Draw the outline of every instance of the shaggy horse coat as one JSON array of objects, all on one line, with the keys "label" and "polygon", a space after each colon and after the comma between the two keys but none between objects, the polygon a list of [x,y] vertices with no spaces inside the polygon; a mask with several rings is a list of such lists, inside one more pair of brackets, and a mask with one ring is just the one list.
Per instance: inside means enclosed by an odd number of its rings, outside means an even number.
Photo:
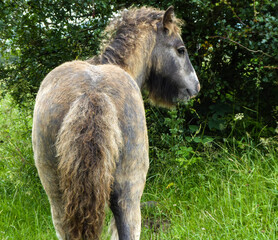
[{"label": "shaggy horse coat", "polygon": [[140,202],[146,180],[146,176],[149,165],[147,131],[141,89],[148,89],[150,97],[154,103],[165,106],[172,106],[178,101],[186,101],[197,94],[200,88],[197,77],[188,57],[187,53],[180,35],[180,20],[176,19],[172,7],[165,11],[143,7],[145,8],[127,10],[111,22],[106,31],[108,38],[104,40],[102,54],[88,61],[75,61],[65,63],[51,71],[45,78],[40,87],[35,104],[32,136],[35,162],[42,183],[49,199],[54,226],[59,239],[99,239],[103,224],[105,209],[105,205],[109,205],[114,215],[116,227],[112,234],[112,239],[131,240],[139,240],[141,225]]}]

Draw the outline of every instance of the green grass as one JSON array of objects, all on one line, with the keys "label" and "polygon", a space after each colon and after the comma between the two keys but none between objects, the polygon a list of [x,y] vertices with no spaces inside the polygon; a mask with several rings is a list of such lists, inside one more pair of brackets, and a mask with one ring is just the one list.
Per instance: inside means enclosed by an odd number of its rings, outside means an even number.
[{"label": "green grass", "polygon": [[207,153],[203,158],[204,161],[192,166],[184,172],[177,170],[173,175],[173,169],[165,170],[165,168],[160,170],[158,175],[152,180],[148,181],[143,200],[150,199],[160,202],[155,214],[156,216],[159,212],[162,219],[170,219],[171,225],[167,231],[162,231],[157,234],[144,232],[142,239],[278,239],[278,164],[277,149],[266,149],[261,151],[250,146],[243,154],[237,154],[227,148],[222,147],[215,152]]},{"label": "green grass", "polygon": [[[232,139],[225,144],[210,143],[205,150],[197,154],[201,160],[184,168],[175,165],[173,160],[162,166],[157,159],[151,159],[151,173],[148,177],[145,190],[143,195],[142,202],[155,201],[157,205],[142,208],[142,230],[141,239],[168,239],[238,239],[277,239],[278,235],[278,145],[274,139],[264,139],[260,145],[256,144],[247,136],[239,141]],[[46,239],[56,239],[51,219],[48,201],[40,183],[33,162],[31,139],[32,114],[30,110],[20,110],[12,104],[10,98],[6,98],[0,102],[0,239]],[[103,239],[109,239],[107,232],[109,219],[112,213],[108,213],[103,235]]]}]

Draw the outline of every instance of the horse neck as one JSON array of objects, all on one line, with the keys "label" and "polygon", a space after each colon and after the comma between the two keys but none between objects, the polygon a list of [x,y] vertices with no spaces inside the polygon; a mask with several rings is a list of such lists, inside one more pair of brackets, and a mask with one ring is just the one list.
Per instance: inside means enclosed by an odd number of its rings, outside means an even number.
[{"label": "horse neck", "polygon": [[142,37],[142,39],[139,39],[136,47],[133,53],[128,56],[125,61],[125,67],[121,67],[132,76],[135,80],[140,89],[142,89],[146,79],[148,76],[150,72],[151,66],[151,56],[155,43],[155,38],[152,34],[148,36]]}]

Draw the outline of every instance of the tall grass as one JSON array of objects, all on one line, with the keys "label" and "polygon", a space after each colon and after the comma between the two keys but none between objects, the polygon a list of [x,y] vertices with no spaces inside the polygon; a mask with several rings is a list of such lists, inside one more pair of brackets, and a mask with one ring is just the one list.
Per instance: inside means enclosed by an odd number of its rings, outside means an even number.
[{"label": "tall grass", "polygon": [[0,239],[54,239],[53,235],[54,231],[51,224],[51,220],[47,198],[40,184],[33,161],[33,157],[31,141],[32,114],[29,108],[20,109],[14,105],[8,96],[0,102],[0,181],[0,192],[1,196],[0,201],[1,210],[0,211]]},{"label": "tall grass", "polygon": [[169,168],[156,169],[159,174],[148,181],[143,200],[154,200],[159,202],[158,209],[154,210],[154,216],[164,213],[158,217],[161,219],[168,219],[171,223],[167,231],[160,231],[157,233],[143,233],[143,239],[274,239],[278,238],[278,165],[277,146],[266,145],[264,149],[258,150],[259,146],[255,147],[246,142],[244,151],[239,152],[231,146],[217,146],[216,150],[210,150],[204,152],[203,161],[197,163],[185,171]]},{"label": "tall grass", "polygon": [[[147,180],[142,202],[151,203],[142,205],[142,232],[141,239],[222,239],[278,239],[278,145],[276,139],[265,139],[260,143],[254,143],[251,137],[247,135],[240,140],[230,139],[225,143],[220,144],[215,141],[204,145],[204,150],[197,153],[198,160],[185,167],[170,159],[162,164],[158,158],[151,158],[151,170]],[[7,97],[0,102],[0,195],[0,239],[55,239],[55,232],[52,224],[47,197],[39,181],[33,161],[31,142],[32,106],[28,109],[20,109],[12,104],[11,99]],[[103,239],[109,239],[107,232],[109,219],[111,214],[109,211],[104,230]]]}]

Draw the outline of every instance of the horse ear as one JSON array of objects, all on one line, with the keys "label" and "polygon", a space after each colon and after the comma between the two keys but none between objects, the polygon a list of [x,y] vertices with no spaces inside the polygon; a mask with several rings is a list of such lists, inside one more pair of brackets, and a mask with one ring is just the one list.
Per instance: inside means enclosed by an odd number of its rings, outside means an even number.
[{"label": "horse ear", "polygon": [[172,24],[174,17],[174,8],[175,7],[171,6],[165,11],[163,18],[163,25],[165,28],[169,28],[169,25]]}]

